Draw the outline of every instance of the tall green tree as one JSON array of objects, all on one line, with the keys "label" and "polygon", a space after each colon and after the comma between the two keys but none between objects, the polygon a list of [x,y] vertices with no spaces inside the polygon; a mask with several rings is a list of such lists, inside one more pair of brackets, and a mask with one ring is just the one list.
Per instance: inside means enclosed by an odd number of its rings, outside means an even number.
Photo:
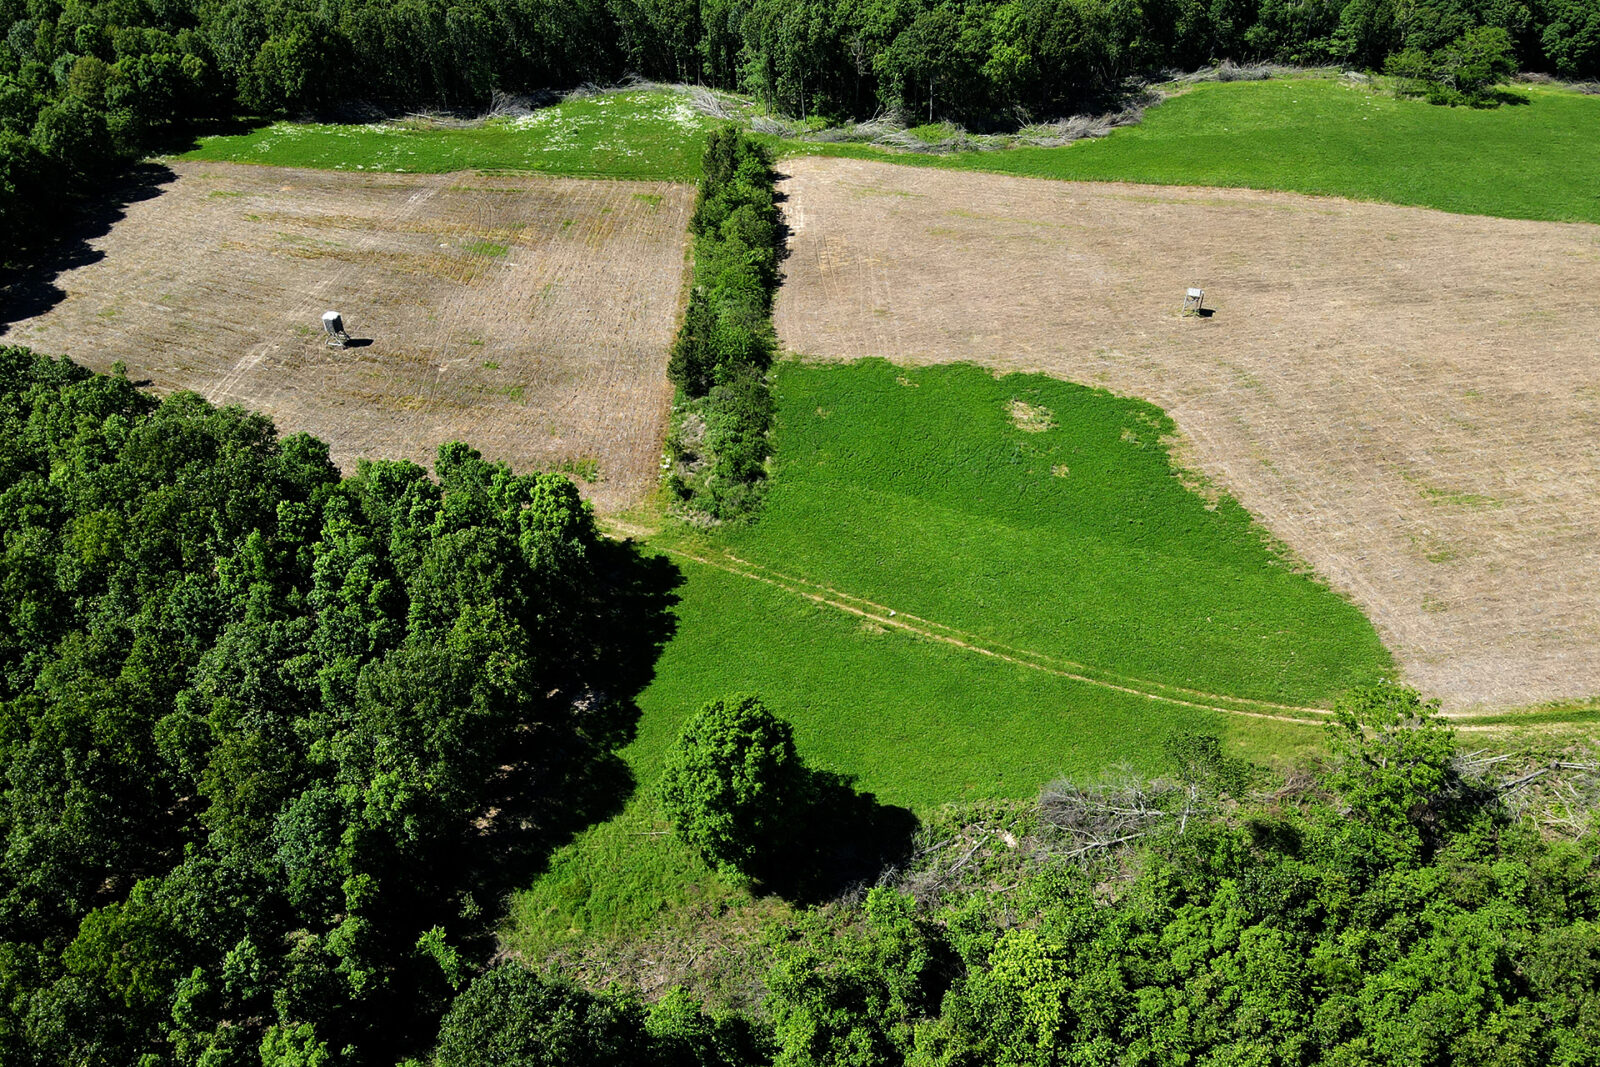
[{"label": "tall green tree", "polygon": [[781,845],[781,835],[805,800],[803,772],[789,724],[773,715],[755,695],[736,695],[709,701],[690,718],[665,756],[658,794],[663,809],[679,836],[718,868],[750,875]]}]

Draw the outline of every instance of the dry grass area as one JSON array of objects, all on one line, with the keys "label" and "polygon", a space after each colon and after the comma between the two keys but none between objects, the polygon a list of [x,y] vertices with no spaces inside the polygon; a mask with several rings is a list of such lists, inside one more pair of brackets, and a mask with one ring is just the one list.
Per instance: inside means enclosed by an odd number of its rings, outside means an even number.
[{"label": "dry grass area", "polygon": [[[601,510],[626,507],[654,486],[671,390],[664,372],[684,278],[687,217],[694,193],[690,186],[518,176],[358,174],[211,163],[175,163],[176,178],[151,199],[135,202],[105,236],[90,242],[101,258],[56,278],[66,297],[41,315],[12,324],[3,337],[104,371],[117,359],[160,392],[191,388],[217,403],[237,403],[270,414],[284,432],[306,430],[330,442],[335,460],[348,470],[358,457],[404,457],[430,464],[438,443],[460,438],[518,470],[568,468]],[[342,351],[326,348],[318,319],[327,308],[342,311],[350,334],[371,344]]]},{"label": "dry grass area", "polygon": [[[878,356],[909,364],[969,360],[1006,370],[1035,370],[1150,399],[1169,410],[1182,430],[1179,460],[1228,489],[1308,563],[1371,614],[1411,682],[1455,708],[1512,706],[1600,693],[1600,226],[1510,221],[1289,194],[1043,181],[846,160],[794,159],[785,164],[792,251],[776,317],[785,347],[828,360]],[[1184,289],[1203,285],[1211,318],[1181,317]]]}]

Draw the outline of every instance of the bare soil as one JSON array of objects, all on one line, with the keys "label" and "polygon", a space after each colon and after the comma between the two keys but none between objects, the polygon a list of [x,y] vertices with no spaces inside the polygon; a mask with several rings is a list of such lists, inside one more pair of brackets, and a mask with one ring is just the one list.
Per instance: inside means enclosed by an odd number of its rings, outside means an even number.
[{"label": "bare soil", "polygon": [[[1600,226],[1503,220],[1291,194],[1047,181],[816,158],[786,161],[785,208],[793,234],[776,319],[784,346],[814,358],[884,357],[908,365],[967,359],[1003,371],[1036,371],[1147,398],[1167,409],[1179,425],[1178,460],[1231,492],[1326,581],[1365,608],[1396,655],[1405,679],[1454,708],[1513,706],[1600,694]],[[1186,287],[1204,287],[1210,318],[1180,315]]]},{"label": "bare soil", "polygon": [[[0,337],[104,371],[118,360],[160,392],[189,388],[220,404],[235,403],[270,414],[284,433],[305,430],[329,442],[336,461],[348,471],[360,457],[412,459],[430,465],[439,443],[461,439],[520,471],[567,468],[600,510],[624,509],[655,485],[671,389],[664,372],[685,276],[686,224],[694,189],[672,184],[569,180],[530,176],[360,174],[181,161],[159,195],[133,203],[77,267],[55,280],[65,297],[39,316],[13,323]],[[342,312],[350,335],[368,344],[340,351],[326,347],[319,319],[329,309]]]}]

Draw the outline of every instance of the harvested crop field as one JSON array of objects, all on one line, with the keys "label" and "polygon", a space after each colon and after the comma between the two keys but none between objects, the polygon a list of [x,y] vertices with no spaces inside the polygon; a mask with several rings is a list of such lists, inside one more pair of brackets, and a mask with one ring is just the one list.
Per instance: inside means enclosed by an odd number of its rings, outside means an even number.
[{"label": "harvested crop field", "polygon": [[[685,274],[686,223],[694,189],[676,184],[572,180],[527,176],[361,174],[180,161],[158,195],[132,203],[105,236],[93,239],[89,263],[56,277],[64,296],[41,315],[12,323],[3,338],[104,370],[118,360],[160,392],[191,388],[218,404],[236,403],[270,414],[283,432],[305,430],[330,442],[335,460],[348,470],[359,457],[411,458],[429,464],[440,442],[462,439],[519,470],[566,469],[602,510],[628,506],[654,486],[671,390],[664,373]],[[361,347],[327,348],[318,319],[327,308],[339,310]]]},{"label": "harvested crop field", "polygon": [[[1033,370],[1150,399],[1168,409],[1180,429],[1179,460],[1235,495],[1299,556],[1371,614],[1410,682],[1454,708],[1510,706],[1600,694],[1600,242],[1600,226],[1513,221],[1280,193],[1044,181],[828,159],[791,159],[783,187],[792,238],[776,318],[784,346],[823,359],[880,356],[908,364],[969,360],[1006,371]],[[1204,286],[1211,318],[1179,315],[1186,286]]]}]

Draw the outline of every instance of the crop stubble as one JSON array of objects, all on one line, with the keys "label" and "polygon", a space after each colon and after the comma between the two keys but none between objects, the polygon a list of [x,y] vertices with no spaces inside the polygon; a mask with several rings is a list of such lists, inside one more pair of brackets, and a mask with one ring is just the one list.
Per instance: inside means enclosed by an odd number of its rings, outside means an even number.
[{"label": "crop stubble", "polygon": [[[160,392],[191,388],[218,404],[237,403],[272,415],[283,432],[305,430],[330,442],[334,459],[348,471],[360,457],[407,458],[430,464],[438,443],[459,438],[519,470],[598,467],[599,479],[581,487],[603,511],[626,507],[655,485],[670,390],[664,371],[682,289],[691,187],[659,183],[567,180],[532,176],[363,174],[181,161],[159,196],[130,205],[124,218],[92,244],[104,256],[57,279],[66,296],[45,314],[13,324],[4,337],[103,371],[117,359]],[[352,335],[371,344],[341,351],[326,348],[318,318],[327,309],[341,310]]]},{"label": "crop stubble", "polygon": [[[1514,221],[1289,194],[1062,182],[906,168],[856,160],[794,159],[784,165],[791,253],[775,316],[784,346],[812,357],[839,359],[880,356],[908,364],[969,360],[1007,371],[1038,371],[1147,398],[1167,408],[1181,429],[1179,460],[1224,486],[1321,575],[1367,610],[1397,655],[1406,679],[1454,708],[1515,705],[1600,694],[1600,227]],[[1214,317],[1188,320],[1178,314],[1186,286],[1204,286]]]}]

